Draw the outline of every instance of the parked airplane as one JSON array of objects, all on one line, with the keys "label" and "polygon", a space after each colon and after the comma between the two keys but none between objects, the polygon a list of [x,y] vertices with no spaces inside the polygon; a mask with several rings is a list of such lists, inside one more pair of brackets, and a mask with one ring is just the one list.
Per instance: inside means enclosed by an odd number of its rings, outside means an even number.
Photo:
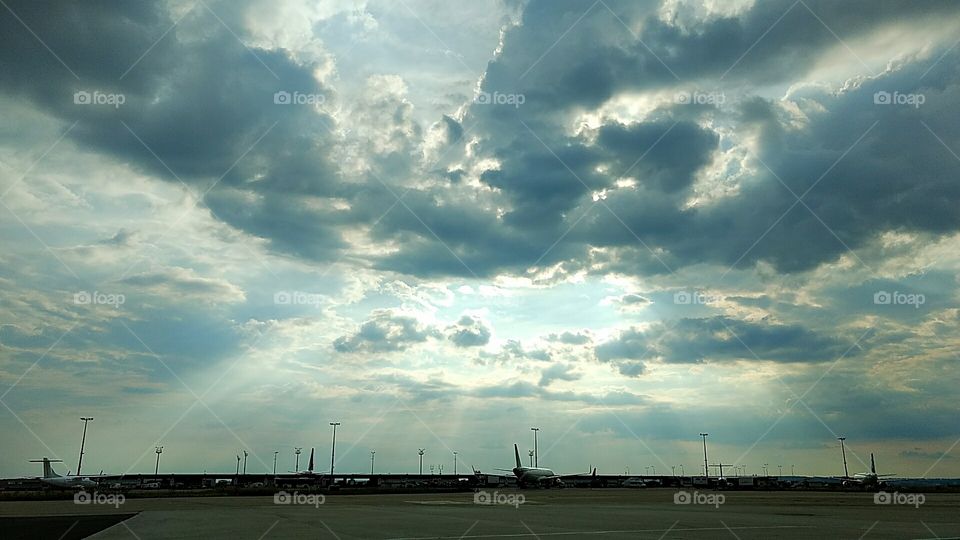
[{"label": "parked airplane", "polygon": [[322,475],[322,473],[314,473],[314,448],[311,448],[311,451],[308,463],[307,469],[303,471],[289,471],[301,476],[311,476]]},{"label": "parked airplane", "polygon": [[[520,456],[518,447],[515,443],[515,456],[516,466],[512,469],[495,469],[498,470],[512,472],[516,477],[520,487],[530,486],[541,487],[564,487],[561,477],[549,468],[529,467],[523,466]],[[592,474],[593,478],[596,479],[596,468],[594,468]]]},{"label": "parked airplane", "polygon": [[895,474],[877,474],[875,465],[874,454],[871,452],[871,459],[870,472],[856,473],[851,477],[843,478],[843,485],[848,486],[883,487],[884,483],[881,478],[896,476]]},{"label": "parked airplane", "polygon": [[66,489],[73,489],[94,488],[98,486],[98,481],[86,476],[69,475],[63,476],[56,473],[50,463],[59,462],[63,460],[51,460],[47,457],[37,460],[29,460],[32,462],[43,463],[43,477],[39,478],[43,483],[56,487]]}]

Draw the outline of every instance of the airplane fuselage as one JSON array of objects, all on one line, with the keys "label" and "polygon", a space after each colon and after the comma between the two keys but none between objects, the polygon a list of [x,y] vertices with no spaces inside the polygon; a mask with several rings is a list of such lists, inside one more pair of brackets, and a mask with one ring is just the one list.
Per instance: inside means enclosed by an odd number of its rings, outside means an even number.
[{"label": "airplane fuselage", "polygon": [[545,482],[552,482],[558,480],[558,475],[550,469],[545,468],[527,467],[514,467],[513,472],[521,484],[541,484]]},{"label": "airplane fuselage", "polygon": [[88,477],[68,476],[58,476],[60,477],[40,478],[42,482],[48,485],[60,488],[67,489],[96,488],[98,484],[97,482]]}]

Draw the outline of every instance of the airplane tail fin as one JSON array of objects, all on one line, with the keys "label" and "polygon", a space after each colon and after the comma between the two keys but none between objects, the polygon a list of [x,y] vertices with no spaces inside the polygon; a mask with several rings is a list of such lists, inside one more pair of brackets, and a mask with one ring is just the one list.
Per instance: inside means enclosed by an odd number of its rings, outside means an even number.
[{"label": "airplane tail fin", "polygon": [[51,463],[57,462],[61,462],[63,461],[58,459],[52,460],[46,457],[41,459],[35,460],[30,460],[30,462],[37,462],[43,464],[43,478],[52,478],[61,477],[52,469]]},{"label": "airplane tail fin", "polygon": [[875,454],[871,453],[871,473],[876,474],[876,469],[875,464],[874,455]]},{"label": "airplane tail fin", "polygon": [[515,444],[515,451],[516,467],[521,469],[522,465],[521,460],[517,444]]},{"label": "airplane tail fin", "polygon": [[308,471],[312,473],[314,469],[314,448],[311,448],[311,452],[308,465]]}]

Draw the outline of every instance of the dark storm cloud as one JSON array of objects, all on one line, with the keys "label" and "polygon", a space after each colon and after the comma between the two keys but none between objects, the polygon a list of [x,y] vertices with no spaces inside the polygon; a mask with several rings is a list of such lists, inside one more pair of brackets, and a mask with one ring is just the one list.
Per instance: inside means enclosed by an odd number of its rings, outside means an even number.
[{"label": "dark storm cloud", "polygon": [[396,313],[390,310],[377,310],[371,313],[371,318],[362,323],[357,331],[351,334],[337,338],[333,344],[335,350],[342,353],[355,352],[381,352],[402,351],[415,344],[424,342],[431,337],[438,337],[439,333],[435,328],[421,323],[412,316]]},{"label": "dark storm cloud", "polygon": [[515,207],[504,216],[504,225],[519,229],[541,229],[547,226],[554,228],[558,226],[564,214],[572,208],[589,191],[608,187],[612,179],[593,170],[599,159],[597,150],[573,140],[570,145],[552,151],[542,147],[534,135],[527,133],[519,123],[515,126],[519,133],[511,145],[498,151],[497,156],[503,163],[500,170],[489,170],[480,177],[483,183],[508,193],[511,197]]},{"label": "dark storm cloud", "polygon": [[[24,26],[6,12],[0,19],[0,32],[10,44],[0,48],[0,91],[21,96],[66,122],[78,122],[69,136],[80,145],[130,163],[167,181],[197,184],[218,216],[235,227],[271,240],[274,248],[308,258],[323,259],[342,246],[339,236],[322,214],[304,204],[304,195],[330,196],[338,190],[336,169],[327,157],[333,119],[308,104],[275,102],[277,91],[323,101],[334,100],[334,94],[315,80],[311,72],[317,66],[297,64],[283,51],[248,48],[237,36],[243,37],[242,8],[222,2],[196,5],[185,14],[167,12],[161,3],[103,2],[72,5],[61,3],[10,2],[9,7],[43,42],[34,38]],[[123,95],[123,104],[115,106],[75,103],[75,93]]]},{"label": "dark storm cloud", "polygon": [[[717,149],[717,135],[681,121],[660,144],[677,132],[678,141],[652,149],[641,162],[638,186],[608,191],[602,207],[595,207],[588,191],[611,187],[613,177],[597,173],[595,165],[612,158],[621,163],[645,151],[640,143],[619,155],[610,151],[629,138],[621,125],[604,126],[618,137],[600,137],[596,145],[564,137],[550,143],[557,149],[555,157],[521,126],[507,146],[494,150],[502,165],[480,178],[506,195],[513,204],[500,220],[488,211],[470,210],[468,219],[453,222],[472,231],[469,240],[456,236],[457,231],[435,214],[444,211],[435,205],[421,207],[434,232],[465,264],[439,263],[446,250],[424,231],[423,224],[411,221],[404,228],[424,239],[411,250],[384,262],[385,267],[416,272],[412,259],[420,259],[435,270],[434,262],[459,275],[524,270],[538,260],[542,266],[565,260],[577,266],[591,246],[617,247],[625,250],[606,261],[606,269],[642,274],[657,273],[701,262],[748,267],[765,260],[784,273],[808,270],[876,240],[881,232],[893,230],[949,234],[960,229],[960,185],[950,179],[960,174],[960,163],[947,149],[960,146],[960,133],[954,125],[944,121],[960,98],[956,67],[960,54],[951,52],[918,83],[927,66],[915,62],[840,92],[816,96],[820,109],[809,107],[805,126],[792,126],[786,107],[756,97],[729,111],[744,133],[758,133],[757,172],[734,195],[698,207],[683,207],[693,176]],[[926,101],[921,107],[875,104],[876,92],[924,94]],[[663,120],[657,119],[630,128],[630,134],[651,131],[642,141],[665,131]],[[638,237],[659,254],[638,247]],[[684,160],[678,150],[686,146],[691,150]]]},{"label": "dark storm cloud", "polygon": [[[779,216],[787,215],[738,264],[749,264],[762,260],[771,261],[781,271],[802,271],[836,258],[848,249],[861,247],[884,231],[893,230],[947,234],[960,228],[960,215],[954,210],[960,199],[960,185],[950,180],[960,172],[960,164],[937,139],[955,147],[960,138],[957,128],[940,120],[960,97],[956,71],[945,66],[958,64],[958,54],[944,59],[942,69],[936,69],[919,83],[926,66],[911,64],[897,72],[863,83],[860,87],[837,96],[821,96],[826,113],[811,112],[811,123],[807,129],[787,130],[771,104],[757,100],[744,106],[744,129],[759,128],[761,145],[758,155],[773,172],[761,168],[760,177],[766,181],[749,184],[735,200],[699,211],[688,239],[722,228],[725,241],[701,242],[678,241],[676,251],[733,265]],[[874,104],[874,94],[881,91],[925,95],[926,103],[920,108]],[[796,200],[787,188],[798,196],[805,193],[803,203],[787,213]]]},{"label": "dark storm cloud", "polygon": [[490,329],[478,318],[467,315],[465,315],[454,325],[452,325],[446,329],[448,339],[458,347],[474,347],[486,345],[489,342],[491,335]]},{"label": "dark storm cloud", "polygon": [[[442,146],[462,145],[468,125],[475,155],[496,159],[498,166],[479,173],[479,181],[493,192],[487,200],[465,187],[465,169],[437,170],[449,180],[443,188],[417,186],[390,213],[398,195],[379,184],[400,185],[416,177],[424,132],[413,119],[411,103],[398,95],[387,78],[373,80],[369,96],[351,96],[359,119],[381,121],[377,134],[353,125],[359,157],[372,174],[345,179],[331,157],[333,118],[308,106],[274,104],[277,90],[319,96],[331,102],[337,97],[313,78],[314,65],[300,64],[284,51],[245,47],[244,7],[219,2],[172,14],[158,5],[103,1],[77,6],[12,1],[9,6],[63,61],[63,65],[13,17],[0,18],[5,44],[0,50],[0,91],[23,98],[65,122],[80,121],[69,137],[82,145],[176,182],[170,172],[205,189],[220,180],[204,199],[219,219],[270,242],[272,248],[310,260],[329,260],[347,248],[343,228],[374,222],[371,239],[399,246],[374,259],[376,268],[421,276],[486,276],[563,263],[569,267],[647,275],[703,262],[744,267],[767,261],[783,272],[803,272],[868,243],[885,230],[921,231],[941,236],[959,230],[960,164],[946,149],[960,147],[960,130],[949,121],[959,100],[958,51],[948,52],[928,74],[924,72],[949,44],[935,45],[927,61],[911,61],[878,77],[861,80],[838,93],[810,91],[795,100],[807,117],[799,122],[782,104],[746,95],[722,108],[663,105],[636,124],[610,120],[595,129],[571,130],[571,121],[615,96],[714,84],[733,95],[747,87],[798,82],[839,45],[817,16],[849,40],[873,34],[886,25],[934,21],[956,10],[952,2],[808,2],[806,6],[785,1],[756,3],[737,15],[694,21],[681,5],[673,20],[661,20],[658,3],[610,2],[609,6],[630,28],[643,30],[638,40],[602,5],[596,4],[570,29],[589,6],[579,2],[529,2],[520,24],[505,31],[502,51],[486,66],[481,92],[524,95],[521,106],[471,103],[463,118],[443,117],[437,122]],[[762,165],[731,196],[699,206],[686,206],[694,182],[724,147],[709,119],[732,125],[739,135],[754,135]],[[75,105],[72,96],[80,90],[122,93],[126,101],[119,107]],[[873,104],[873,94],[881,91],[924,94],[922,108]],[[637,179],[633,187],[615,187],[620,174]],[[804,206],[789,192],[804,194]],[[638,246],[638,237],[657,253]],[[616,248],[599,254],[594,247]]]},{"label": "dark storm cloud", "polygon": [[519,263],[531,264],[556,237],[531,238],[524,234],[500,225],[490,209],[484,209],[471,200],[464,198],[448,198],[423,190],[410,190],[403,198],[404,205],[386,214],[373,228],[371,234],[378,240],[397,240],[403,243],[404,249],[381,258],[377,263],[378,268],[425,276],[452,275],[475,276],[489,276],[505,268],[512,268]]},{"label": "dark storm cloud", "polygon": [[[666,22],[657,15],[660,2],[613,1],[599,6],[577,1],[534,0],[525,8],[521,25],[506,34],[502,54],[488,66],[483,91],[524,92],[531,107],[544,111],[595,107],[623,90],[648,90],[725,76],[737,83],[758,84],[799,79],[827,52],[840,47],[831,29],[840,29],[848,42],[892,22],[935,21],[937,17],[952,16],[956,6],[948,0],[918,4],[893,1],[859,0],[840,4],[826,0],[806,2],[806,6],[787,0],[757,2],[736,16],[715,17],[686,26],[680,16]],[[631,30],[642,28],[637,40]],[[692,9],[679,5],[680,12]],[[762,39],[762,46],[752,47]]]},{"label": "dark storm cloud", "polygon": [[648,329],[631,328],[622,331],[614,338],[595,347],[596,357],[603,362],[612,362],[618,366],[621,360],[631,361],[630,368],[642,370],[635,362],[655,360],[670,363],[694,363],[725,360],[756,360],[754,353],[761,360],[780,362],[818,362],[834,360],[844,355],[855,356],[863,351],[854,346],[854,341],[849,342],[837,337],[824,335],[798,325],[776,324],[738,320],[723,316],[709,318],[681,319],[675,323],[656,323]]},{"label": "dark storm cloud", "polygon": [[[136,162],[172,181],[164,163],[185,180],[216,178],[226,173],[223,183],[233,184],[251,181],[254,171],[259,172],[257,189],[315,192],[322,183],[323,161],[310,160],[324,137],[323,116],[312,120],[307,107],[275,104],[274,92],[281,91],[319,94],[329,93],[312,78],[309,66],[297,65],[284,52],[249,49],[209,12],[198,6],[178,21],[158,3],[94,2],[79,6],[14,1],[9,6],[70,68],[62,66],[15,18],[3,17],[4,36],[16,37],[16,47],[4,47],[2,55],[5,91],[19,92],[66,120],[80,120],[74,136],[80,143]],[[118,107],[75,104],[75,91],[122,92],[126,101]],[[274,136],[259,143],[246,165],[228,172],[229,167],[276,121]],[[154,157],[120,122],[126,123],[158,156]],[[183,35],[202,28],[206,31],[198,37],[188,38]],[[176,21],[177,27],[161,39]]]},{"label": "dark storm cloud", "polygon": [[[605,149],[616,164],[615,173],[630,172],[659,191],[671,193],[687,189],[694,180],[693,173],[710,162],[711,155],[717,148],[719,138],[717,134],[688,121],[679,122],[655,121],[632,125],[614,124],[605,125],[599,130],[597,144]],[[654,149],[645,156],[645,150]]]},{"label": "dark storm cloud", "polygon": [[[661,273],[701,262],[748,267],[765,260],[784,272],[806,271],[870,242],[885,230],[908,230],[947,234],[960,228],[960,215],[951,210],[960,202],[960,185],[949,180],[960,173],[960,165],[924,124],[950,147],[960,146],[960,132],[943,120],[958,101],[957,52],[948,53],[926,76],[924,72],[949,44],[943,44],[924,62],[909,62],[873,79],[865,79],[839,93],[803,96],[807,121],[800,126],[781,103],[747,96],[720,111],[675,105],[657,110],[643,123],[601,125],[593,139],[570,134],[565,124],[576,111],[595,106],[619,92],[641,92],[665,85],[683,87],[603,9],[595,9],[527,74],[523,72],[537,60],[540,37],[564,32],[583,11],[583,5],[532,2],[525,13],[523,25],[506,32],[503,52],[488,67],[482,91],[525,94],[525,103],[517,108],[477,102],[470,107],[467,123],[479,125],[480,145],[499,161],[499,166],[480,175],[481,181],[504,195],[509,203],[499,220],[492,211],[439,204],[425,193],[416,211],[430,229],[411,216],[383,225],[393,232],[407,231],[416,237],[404,252],[391,255],[380,266],[401,271],[484,276],[499,272],[521,272],[537,261],[542,267],[563,261],[577,268],[592,246],[616,247],[619,253],[599,255],[604,269],[639,274]],[[739,18],[717,18],[683,31],[649,16],[649,8],[614,5],[628,21],[644,20],[644,41],[686,80],[715,80],[791,6],[790,2],[756,3]],[[797,4],[780,23],[769,44],[751,51],[730,73],[730,80],[748,84],[800,81],[813,62],[837,46],[836,38],[805,8]],[[702,206],[684,207],[694,178],[718,153],[720,136],[702,123],[708,113],[734,123],[741,134],[757,133],[757,155],[772,171],[759,164],[734,195]],[[917,21],[952,9],[948,2],[909,6],[900,3],[862,2],[856,14],[829,2],[808,4],[828,25],[842,25],[847,39],[874,32],[891,22]],[[874,104],[877,91],[924,94],[927,102],[920,108]],[[608,191],[602,206],[595,206],[590,193],[607,188],[649,149],[631,173],[639,178],[636,187]],[[638,238],[658,252],[656,256],[638,245]],[[446,221],[442,213],[456,214],[458,220]],[[795,199],[809,189],[800,205]]]}]

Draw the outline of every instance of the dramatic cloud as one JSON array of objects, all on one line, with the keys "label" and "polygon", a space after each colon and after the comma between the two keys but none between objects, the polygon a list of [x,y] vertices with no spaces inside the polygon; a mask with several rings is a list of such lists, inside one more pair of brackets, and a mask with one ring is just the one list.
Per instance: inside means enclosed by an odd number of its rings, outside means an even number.
[{"label": "dramatic cloud", "polygon": [[[959,461],[939,458],[957,438],[949,398],[960,383],[956,353],[960,344],[960,124],[959,20],[955,1],[783,0],[756,2],[501,0],[490,3],[281,0],[49,3],[7,0],[0,12],[0,219],[0,402],[0,427],[15,439],[0,457],[0,474],[26,474],[24,459],[74,448],[72,411],[83,408],[116,446],[91,450],[91,468],[144,470],[137,456],[160,439],[199,451],[171,456],[182,471],[218,463],[226,440],[268,457],[277,444],[314,444],[317,413],[342,419],[348,445],[342,470],[366,470],[368,447],[414,449],[435,438],[478,467],[499,466],[520,429],[542,425],[560,470],[580,470],[585,459],[611,467],[655,463],[656,455],[637,456],[636,435],[649,436],[649,452],[699,460],[689,438],[709,426],[725,454],[760,463],[774,455],[825,471],[836,459],[818,454],[843,431],[857,456],[868,446],[904,462],[900,473],[957,475]],[[409,463],[384,451],[376,456],[402,470]]]}]

